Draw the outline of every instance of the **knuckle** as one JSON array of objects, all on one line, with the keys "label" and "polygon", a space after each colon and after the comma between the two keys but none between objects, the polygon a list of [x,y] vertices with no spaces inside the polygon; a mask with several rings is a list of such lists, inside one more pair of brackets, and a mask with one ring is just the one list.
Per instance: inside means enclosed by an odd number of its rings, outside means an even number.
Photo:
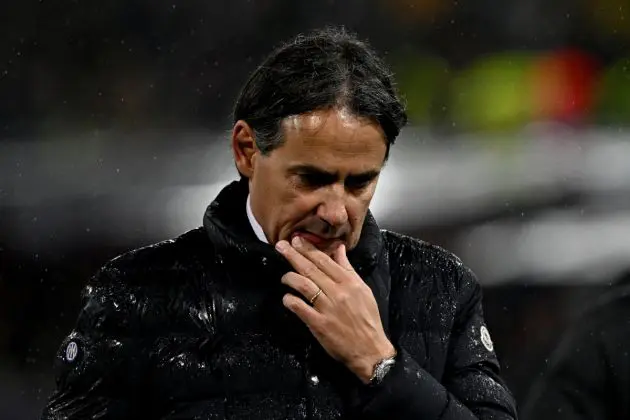
[{"label": "knuckle", "polygon": [[367,292],[371,293],[371,289],[365,283],[361,282],[355,282],[351,285],[351,289],[352,293],[367,293]]},{"label": "knuckle", "polygon": [[282,283],[287,285],[289,286],[293,286],[295,283],[295,277],[293,273],[289,272],[289,273],[284,274],[281,279]]},{"label": "knuckle", "polygon": [[326,264],[326,262],[327,262],[325,257],[321,255],[317,255],[313,257],[313,260],[318,266],[322,266]]},{"label": "knuckle", "polygon": [[310,278],[316,275],[317,271],[317,270],[314,266],[308,265],[310,266],[306,266],[303,271],[304,275],[305,276]]},{"label": "knuckle", "polygon": [[311,290],[307,282],[303,281],[297,285],[297,290],[305,296],[308,296],[311,291]]},{"label": "knuckle", "polygon": [[345,284],[345,285],[347,289],[348,293],[352,294],[361,293],[365,292],[366,289],[369,289],[369,286],[360,279],[358,280],[354,278],[353,278]]},{"label": "knuckle", "polygon": [[295,312],[300,312],[300,308],[301,309],[298,301],[296,300],[298,299],[291,299],[289,303],[290,308]]},{"label": "knuckle", "polygon": [[350,293],[346,292],[342,292],[337,295],[337,301],[342,304],[345,304],[349,302],[351,297]]}]

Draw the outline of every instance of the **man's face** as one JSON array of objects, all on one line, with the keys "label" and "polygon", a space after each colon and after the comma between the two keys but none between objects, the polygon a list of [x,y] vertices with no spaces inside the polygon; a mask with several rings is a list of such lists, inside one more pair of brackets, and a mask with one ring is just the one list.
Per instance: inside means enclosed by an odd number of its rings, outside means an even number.
[{"label": "man's face", "polygon": [[287,118],[283,123],[284,144],[265,156],[256,149],[251,159],[252,165],[249,180],[252,210],[272,245],[282,239],[290,241],[295,235],[299,235],[329,255],[343,242],[349,250],[354,248],[359,240],[363,223],[376,188],[378,178],[384,164],[386,152],[386,143],[383,132],[377,124],[365,119],[355,117],[345,110],[333,109],[309,113]]}]

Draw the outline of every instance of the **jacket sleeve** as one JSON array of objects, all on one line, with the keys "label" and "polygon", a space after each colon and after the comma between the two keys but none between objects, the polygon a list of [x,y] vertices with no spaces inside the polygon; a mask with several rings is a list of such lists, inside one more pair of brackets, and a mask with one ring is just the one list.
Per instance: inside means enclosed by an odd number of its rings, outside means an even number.
[{"label": "jacket sleeve", "polygon": [[131,338],[129,332],[135,322],[132,316],[135,296],[117,277],[115,271],[103,269],[88,282],[82,295],[82,306],[74,329],[63,341],[55,359],[56,389],[48,401],[41,418],[45,420],[60,419],[119,419],[138,418],[135,407],[141,405],[145,397],[142,393],[141,372],[145,352],[141,343],[141,338]]},{"label": "jacket sleeve", "polygon": [[364,397],[367,401],[361,418],[380,419],[464,420],[480,419],[509,420],[517,418],[515,403],[511,394],[499,375],[499,365],[482,315],[481,289],[473,273],[466,269],[462,275],[457,314],[451,334],[445,373],[441,382],[434,378],[415,361],[405,349],[400,348],[397,362],[381,384],[367,391]]},{"label": "jacket sleeve", "polygon": [[624,415],[616,415],[615,392],[610,390],[618,376],[616,372],[623,363],[616,363],[611,348],[617,347],[620,334],[613,327],[618,323],[625,323],[625,319],[619,317],[611,319],[598,319],[599,314],[590,314],[589,318],[580,320],[574,329],[566,335],[552,356],[547,372],[532,388],[523,409],[523,419],[570,419],[575,420],[620,418]]}]

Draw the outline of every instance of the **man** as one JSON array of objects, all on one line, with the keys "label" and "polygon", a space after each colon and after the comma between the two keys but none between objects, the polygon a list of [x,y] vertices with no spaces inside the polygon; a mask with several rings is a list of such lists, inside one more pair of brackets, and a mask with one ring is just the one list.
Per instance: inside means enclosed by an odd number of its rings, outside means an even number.
[{"label": "man", "polygon": [[523,412],[525,418],[536,420],[558,419],[588,420],[630,419],[630,273],[625,273],[617,282],[617,287],[603,296],[587,310],[567,333],[555,351],[546,373],[533,386]]},{"label": "man", "polygon": [[497,360],[482,315],[480,287],[472,273],[454,256],[429,244],[379,229],[368,209],[391,145],[407,120],[387,68],[369,47],[344,31],[326,30],[299,37],[275,50],[248,79],[235,106],[231,145],[241,180],[228,185],[207,209],[202,226],[176,239],[128,253],[108,263],[88,284],[77,326],[62,344],[58,357],[58,388],[45,409],[44,418],[279,419],[293,418],[430,419],[515,419],[513,399],[500,378]]}]

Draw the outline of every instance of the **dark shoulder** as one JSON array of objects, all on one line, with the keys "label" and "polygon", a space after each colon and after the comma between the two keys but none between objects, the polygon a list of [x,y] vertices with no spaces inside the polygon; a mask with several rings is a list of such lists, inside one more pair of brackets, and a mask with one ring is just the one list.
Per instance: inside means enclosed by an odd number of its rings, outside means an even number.
[{"label": "dark shoulder", "polygon": [[586,357],[606,365],[610,372],[615,372],[615,367],[627,363],[628,356],[623,347],[630,337],[630,287],[626,286],[614,289],[598,298],[575,317],[558,343],[550,363],[554,370],[559,366],[565,366],[566,363],[583,365]]},{"label": "dark shoulder", "polygon": [[381,230],[388,250],[390,265],[394,269],[399,267],[405,270],[420,270],[428,273],[432,272],[453,280],[460,280],[465,279],[471,281],[476,282],[476,278],[473,272],[464,264],[460,258],[453,253],[441,247],[422,240],[398,233],[385,230]]},{"label": "dark shoulder", "polygon": [[621,310],[628,311],[630,314],[630,285],[623,285],[614,287],[609,291],[601,296],[594,304],[591,309],[596,312],[604,313],[604,314]]},{"label": "dark shoulder", "polygon": [[588,330],[600,332],[605,331],[614,331],[623,330],[630,334],[630,285],[616,286],[611,290],[598,298],[579,315],[582,320],[577,324]]},{"label": "dark shoulder", "polygon": [[418,308],[438,325],[465,325],[473,312],[477,310],[482,298],[481,287],[474,274],[456,255],[437,245],[394,232],[384,231],[383,235],[387,246],[391,279],[391,291],[392,301],[397,302],[401,307]]},{"label": "dark shoulder", "polygon": [[188,232],[175,239],[164,241],[127,252],[107,262],[87,283],[83,290],[82,296],[83,308],[79,316],[78,329],[85,331],[89,330],[134,331],[156,328],[176,317],[168,311],[177,310],[187,310],[181,305],[175,307],[172,302],[183,302],[195,293],[196,281],[203,281],[204,261],[212,261],[212,245],[204,230],[200,228]]},{"label": "dark shoulder", "polygon": [[122,254],[107,262],[99,271],[95,277],[105,282],[115,279],[124,280],[127,285],[146,285],[160,280],[163,274],[183,272],[200,268],[204,261],[210,260],[213,252],[212,244],[202,227],[187,232],[176,238],[163,241],[132,250]]}]

